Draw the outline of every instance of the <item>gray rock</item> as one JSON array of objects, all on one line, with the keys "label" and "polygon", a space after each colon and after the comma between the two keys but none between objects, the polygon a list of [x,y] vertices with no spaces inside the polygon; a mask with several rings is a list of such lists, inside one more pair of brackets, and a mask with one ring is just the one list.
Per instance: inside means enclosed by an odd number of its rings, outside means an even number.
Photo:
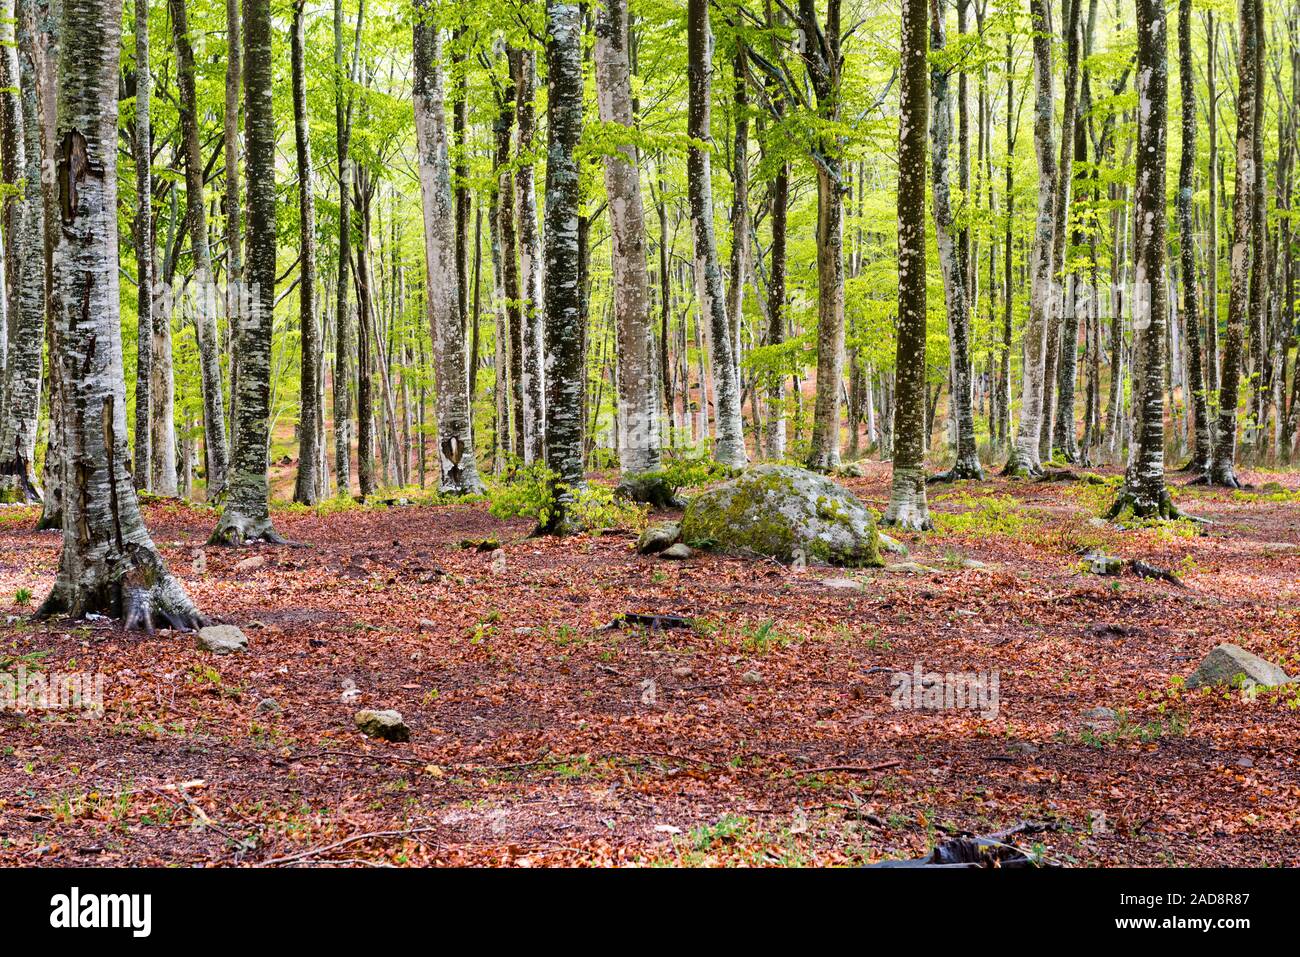
[{"label": "gray rock", "polygon": [[791,466],[763,465],[752,467],[733,480],[696,496],[687,507],[682,523],[682,540],[692,543],[705,543],[720,550],[763,555],[790,563],[801,550],[808,561],[847,566],[881,566],[880,541],[874,516],[851,492],[822,475]]},{"label": "gray rock", "polygon": [[862,591],[865,587],[862,582],[856,579],[844,577],[832,578],[822,580],[821,584],[827,588],[839,590],[854,591]]},{"label": "gray rock", "polygon": [[741,679],[744,684],[749,685],[761,685],[763,680],[761,674],[756,671],[751,670],[742,674]]},{"label": "gray rock", "polygon": [[1215,685],[1230,685],[1240,680],[1242,687],[1271,687],[1288,683],[1292,680],[1281,667],[1257,656],[1234,644],[1224,643],[1215,647],[1202,661],[1186,682],[1186,688],[1193,689]]},{"label": "gray rock", "polygon": [[885,566],[885,571],[893,573],[912,574],[927,574],[938,573],[939,570],[916,562],[908,561],[909,562],[892,563]]},{"label": "gray rock", "polygon": [[660,558],[672,560],[686,560],[694,557],[694,550],[685,544],[680,542],[671,546],[660,552]]},{"label": "gray rock", "polygon": [[395,710],[374,711],[370,710],[363,710],[356,713],[354,720],[359,731],[369,737],[398,742],[410,741],[410,730],[404,721],[400,713]]},{"label": "gray rock", "polygon": [[902,557],[906,557],[909,553],[908,547],[900,541],[889,536],[883,532],[879,532],[878,537],[881,549],[890,553]]},{"label": "gray rock", "polygon": [[283,710],[279,703],[272,697],[266,697],[260,701],[256,709],[258,713],[267,714],[273,714],[281,712]]},{"label": "gray rock", "polygon": [[1107,707],[1095,707],[1083,713],[1082,718],[1087,721],[1114,721],[1118,720],[1118,715],[1116,711]]},{"label": "gray rock", "polygon": [[666,522],[647,527],[638,538],[636,549],[639,554],[653,554],[664,551],[677,542],[681,536],[681,527],[679,523],[673,522]]},{"label": "gray rock", "polygon": [[1117,576],[1121,574],[1125,562],[1119,557],[1096,554],[1089,554],[1084,556],[1084,561],[1088,569],[1092,574],[1102,576]]},{"label": "gray rock", "polygon": [[197,646],[218,655],[226,655],[246,651],[248,647],[248,639],[240,629],[232,625],[209,625],[200,629],[197,635]]}]

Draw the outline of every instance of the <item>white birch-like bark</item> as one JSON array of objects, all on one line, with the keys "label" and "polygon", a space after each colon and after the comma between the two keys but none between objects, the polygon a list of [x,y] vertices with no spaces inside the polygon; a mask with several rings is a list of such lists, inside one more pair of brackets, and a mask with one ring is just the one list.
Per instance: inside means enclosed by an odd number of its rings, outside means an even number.
[{"label": "white birch-like bark", "polygon": [[583,126],[583,88],[580,4],[569,0],[547,0],[548,126],[545,221],[545,297],[546,463],[557,481],[554,511],[547,523],[548,530],[562,533],[573,528],[572,491],[583,484],[585,361],[581,303],[579,229],[581,194],[576,150]]},{"label": "white birch-like bark", "polygon": [[1040,449],[1042,421],[1045,404],[1045,365],[1054,287],[1053,218],[1057,168],[1053,131],[1053,90],[1052,39],[1048,32],[1050,20],[1046,0],[1030,0],[1035,90],[1034,115],[1034,139],[1039,175],[1038,202],[1030,272],[1031,287],[1029,316],[1024,329],[1020,416],[1015,440],[1007,466],[1007,473],[1036,475],[1042,472]]},{"label": "white birch-like bark", "polygon": [[485,490],[477,469],[471,433],[470,405],[463,331],[459,318],[454,211],[441,53],[443,36],[430,0],[416,0],[413,34],[414,96],[426,257],[427,303],[436,372],[436,406],[441,472],[440,492],[455,494],[472,494]]},{"label": "white birch-like bark", "polygon": [[61,405],[64,473],[63,544],[57,580],[38,615],[99,613],[123,618],[126,627],[151,629],[156,624],[190,629],[204,622],[179,583],[170,575],[142,522],[127,460],[128,448],[119,307],[116,159],[118,79],[122,0],[63,0],[60,25],[61,47],[56,134],[58,143],[57,178],[61,224],[53,257],[53,320],[60,352],[56,357],[66,392]]},{"label": "white birch-like bark", "polygon": [[17,0],[17,48],[22,148],[22,168],[21,195],[15,210],[14,260],[9,263],[15,284],[8,359],[4,372],[4,414],[0,424],[0,501],[38,501],[40,496],[33,469],[40,406],[42,375],[41,362],[45,331],[44,205],[41,189],[41,146],[36,84],[36,13],[34,0]]},{"label": "white birch-like bark", "polygon": [[[625,477],[657,470],[661,464],[660,399],[655,337],[650,318],[650,301],[645,218],[636,147],[629,143],[605,158],[605,181],[612,235],[613,306],[616,326],[618,369],[620,467]],[[604,123],[634,128],[628,35],[627,0],[603,0],[597,11],[595,56],[600,117]]]},{"label": "white birch-like bark", "polygon": [[216,300],[209,244],[206,203],[204,197],[204,168],[200,148],[194,56],[189,35],[188,16],[184,0],[169,0],[177,60],[177,93],[185,166],[187,218],[190,228],[191,250],[194,262],[193,297],[187,308],[191,309],[198,342],[204,413],[204,437],[207,460],[207,496],[209,501],[218,500],[225,491],[229,460],[216,323]]},{"label": "white birch-like bark", "polygon": [[248,202],[247,253],[247,292],[234,316],[234,346],[239,359],[239,373],[235,385],[234,446],[226,498],[220,519],[209,541],[214,544],[239,545],[255,541],[279,543],[284,540],[274,531],[269,512],[268,458],[270,415],[272,328],[275,298],[277,240],[275,178],[275,119],[272,107],[271,0],[243,0],[245,55],[245,124]]},{"label": "white birch-like bark", "polygon": [[881,522],[917,531],[931,527],[924,472],[926,405],[926,314],[927,310],[925,216],[926,142],[928,115],[928,41],[926,0],[905,0],[902,10],[899,127],[899,166],[897,198],[899,282],[893,437],[894,449],[890,500]]},{"label": "white birch-like bark", "polygon": [[688,150],[687,168],[689,199],[694,237],[694,253],[701,316],[708,329],[710,364],[714,386],[715,458],[724,465],[740,468],[747,464],[740,399],[739,381],[725,299],[722,274],[716,244],[711,176],[710,89],[712,43],[707,0],[690,0],[687,19],[689,96],[688,130],[692,143]]},{"label": "white birch-like bark", "polygon": [[531,49],[521,48],[516,55],[517,73],[515,77],[518,167],[515,176],[518,240],[522,354],[521,379],[524,446],[524,462],[542,461],[545,436],[544,330],[545,325],[541,241],[538,229],[535,172],[533,157],[535,131],[536,55]]}]

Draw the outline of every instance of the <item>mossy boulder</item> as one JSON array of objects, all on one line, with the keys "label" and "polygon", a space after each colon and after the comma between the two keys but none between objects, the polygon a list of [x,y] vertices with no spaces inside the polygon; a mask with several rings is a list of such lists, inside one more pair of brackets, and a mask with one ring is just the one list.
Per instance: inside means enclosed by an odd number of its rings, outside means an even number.
[{"label": "mossy boulder", "polygon": [[851,492],[823,476],[793,466],[767,465],[750,468],[735,479],[692,498],[682,521],[682,540],[694,546],[739,553],[754,553],[790,563],[800,553],[810,561],[852,567],[881,566],[880,543],[874,516]]}]

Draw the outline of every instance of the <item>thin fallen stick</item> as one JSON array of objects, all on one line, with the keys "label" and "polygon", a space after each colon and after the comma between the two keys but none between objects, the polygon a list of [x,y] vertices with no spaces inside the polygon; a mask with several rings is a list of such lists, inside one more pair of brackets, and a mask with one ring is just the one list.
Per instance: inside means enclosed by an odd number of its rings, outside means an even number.
[{"label": "thin fallen stick", "polygon": [[847,765],[831,765],[799,770],[801,774],[838,772],[849,773],[870,773],[888,769],[902,765],[902,760],[893,760],[869,766]]},{"label": "thin fallen stick", "polygon": [[275,866],[315,856],[347,845],[365,840],[396,837],[406,837],[416,834],[437,830],[437,826],[423,826],[418,828],[399,830],[371,832],[354,835],[331,844],[263,862],[260,866],[267,867]]}]

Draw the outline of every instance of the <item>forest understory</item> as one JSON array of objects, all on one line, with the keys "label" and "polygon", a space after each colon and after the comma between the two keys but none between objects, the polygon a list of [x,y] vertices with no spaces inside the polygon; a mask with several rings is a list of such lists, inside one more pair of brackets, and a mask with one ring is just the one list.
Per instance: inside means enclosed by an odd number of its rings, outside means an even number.
[{"label": "forest understory", "polygon": [[[1216,643],[1234,642],[1295,672],[1300,670],[1300,475],[1243,471],[1249,491],[1172,486],[1178,507],[1212,524],[1162,523],[1127,530],[1099,521],[1114,486],[998,479],[931,487],[936,532],[904,535],[913,569],[847,571],[701,553],[684,563],[635,554],[633,533],[532,538],[528,521],[493,519],[485,504],[275,510],[276,528],[294,545],[204,549],[214,512],[181,502],[146,504],[145,520],[166,561],[204,612],[247,632],[248,653],[215,658],[184,633],[126,634],[115,621],[32,623],[29,608],[11,607],[0,660],[107,674],[103,716],[0,713],[0,864],[245,866],[853,864],[920,856],[949,834],[1044,825],[1023,843],[1046,861],[1072,865],[1293,865],[1300,849],[1300,685],[1248,696],[1237,690],[1186,691],[1179,682]],[[891,673],[995,672],[1001,677],[998,715],[892,708]],[[0,596],[44,595],[58,561],[59,535],[33,532],[36,507],[0,511]],[[1079,557],[1091,548],[1172,570],[1182,583],[1087,574]],[[357,708],[399,709],[412,732],[408,743],[369,740],[352,725]],[[889,498],[889,464],[842,481],[878,512]],[[690,628],[606,628],[625,612],[683,616]],[[497,539],[505,560],[481,543]]]}]

